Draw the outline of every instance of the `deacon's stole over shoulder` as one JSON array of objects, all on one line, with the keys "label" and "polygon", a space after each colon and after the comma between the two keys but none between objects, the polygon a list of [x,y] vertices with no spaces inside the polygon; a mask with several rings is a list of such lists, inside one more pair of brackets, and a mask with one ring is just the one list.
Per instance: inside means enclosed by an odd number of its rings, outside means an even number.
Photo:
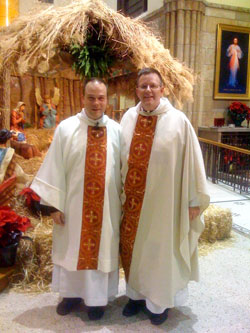
[{"label": "deacon's stole over shoulder", "polygon": [[77,266],[77,270],[92,269],[96,270],[98,267],[98,259],[101,235],[103,214],[105,187],[106,162],[107,148],[107,131],[106,127],[99,127],[88,126],[87,148],[86,153],[85,170],[84,181],[83,202],[82,225],[80,245],[78,262]]},{"label": "deacon's stole over shoulder", "polygon": [[139,115],[137,120],[131,144],[128,161],[128,171],[126,177],[124,191],[125,191],[126,199],[123,208],[123,213],[124,213],[121,225],[120,236],[120,251],[122,263],[125,273],[126,280],[128,281],[130,268],[135,240],[142,206],[145,192],[147,172],[152,147],[157,121],[157,116],[147,116]]}]

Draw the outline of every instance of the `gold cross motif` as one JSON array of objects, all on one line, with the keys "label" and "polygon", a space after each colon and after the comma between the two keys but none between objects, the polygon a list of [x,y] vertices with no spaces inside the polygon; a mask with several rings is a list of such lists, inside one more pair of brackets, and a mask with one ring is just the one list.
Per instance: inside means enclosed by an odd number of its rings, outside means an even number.
[{"label": "gold cross motif", "polygon": [[132,175],[131,173],[130,175],[130,179],[131,179],[133,184],[136,184],[136,181],[141,179],[140,178],[140,177],[137,176],[137,172],[135,170]]},{"label": "gold cross motif", "polygon": [[145,152],[145,148],[144,148],[142,143],[141,143],[135,147],[135,150],[139,152],[136,154],[141,155],[141,152]]},{"label": "gold cross motif", "polygon": [[99,157],[98,159],[99,154],[97,153],[95,153],[93,157],[93,154],[92,157],[90,159],[91,162],[92,160],[95,166],[99,164],[97,163],[103,160]]},{"label": "gold cross motif", "polygon": [[131,200],[130,198],[129,205],[132,210],[133,209],[137,206],[137,203],[133,197]]},{"label": "gold cross motif", "polygon": [[92,132],[93,135],[97,138],[101,137],[103,135],[103,131],[101,130],[97,130],[93,129]]},{"label": "gold cross motif", "polygon": [[83,244],[85,245],[83,246],[87,247],[87,250],[90,251],[92,247],[93,249],[95,247],[95,243],[92,242],[91,239],[88,239],[88,242]]},{"label": "gold cross motif", "polygon": [[95,182],[92,183],[92,184],[87,187],[87,189],[92,193],[90,194],[94,194],[100,190],[100,188],[95,186]]},{"label": "gold cross motif", "polygon": [[148,117],[145,117],[141,119],[142,126],[145,128],[146,127],[150,124],[151,121],[149,121],[151,120],[146,118]]},{"label": "gold cross motif", "polygon": [[91,211],[89,215],[86,215],[86,218],[90,220],[90,223],[93,223],[93,221],[97,220],[97,215],[93,213],[95,212]]},{"label": "gold cross motif", "polygon": [[131,227],[128,226],[130,225],[126,225],[125,227],[125,231],[128,231],[130,234],[131,229],[132,231]]}]

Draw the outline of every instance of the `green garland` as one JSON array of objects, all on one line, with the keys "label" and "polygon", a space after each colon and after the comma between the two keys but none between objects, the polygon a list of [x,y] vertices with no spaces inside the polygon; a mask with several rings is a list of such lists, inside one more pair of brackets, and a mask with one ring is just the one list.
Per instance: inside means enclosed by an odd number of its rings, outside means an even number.
[{"label": "green garland", "polygon": [[88,34],[85,45],[73,44],[70,46],[69,53],[72,54],[74,62],[72,67],[75,72],[80,75],[80,79],[94,77],[105,77],[109,75],[109,71],[115,60],[115,58],[110,51],[110,49],[103,39],[97,37],[97,32]]}]

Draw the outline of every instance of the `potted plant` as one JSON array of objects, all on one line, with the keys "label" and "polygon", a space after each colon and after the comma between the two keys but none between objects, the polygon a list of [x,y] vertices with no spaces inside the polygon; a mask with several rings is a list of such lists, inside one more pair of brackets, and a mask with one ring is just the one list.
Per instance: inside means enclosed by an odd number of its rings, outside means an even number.
[{"label": "potted plant", "polygon": [[29,218],[20,216],[15,213],[9,206],[0,206],[0,267],[8,267],[14,265],[15,261],[16,253],[19,242],[23,232],[25,232],[31,225]]},{"label": "potted plant", "polygon": [[241,127],[241,123],[246,119],[250,109],[247,105],[241,102],[233,102],[229,105],[228,110],[228,114],[235,125],[237,127]]}]

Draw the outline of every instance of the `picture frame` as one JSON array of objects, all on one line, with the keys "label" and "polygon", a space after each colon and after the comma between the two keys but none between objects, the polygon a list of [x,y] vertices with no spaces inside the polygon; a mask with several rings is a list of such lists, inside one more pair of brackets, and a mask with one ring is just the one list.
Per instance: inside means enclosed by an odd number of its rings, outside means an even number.
[{"label": "picture frame", "polygon": [[218,24],[217,29],[217,36],[216,59],[215,70],[214,93],[214,99],[237,100],[249,100],[250,98],[249,76],[250,68],[250,28],[223,24]]}]

